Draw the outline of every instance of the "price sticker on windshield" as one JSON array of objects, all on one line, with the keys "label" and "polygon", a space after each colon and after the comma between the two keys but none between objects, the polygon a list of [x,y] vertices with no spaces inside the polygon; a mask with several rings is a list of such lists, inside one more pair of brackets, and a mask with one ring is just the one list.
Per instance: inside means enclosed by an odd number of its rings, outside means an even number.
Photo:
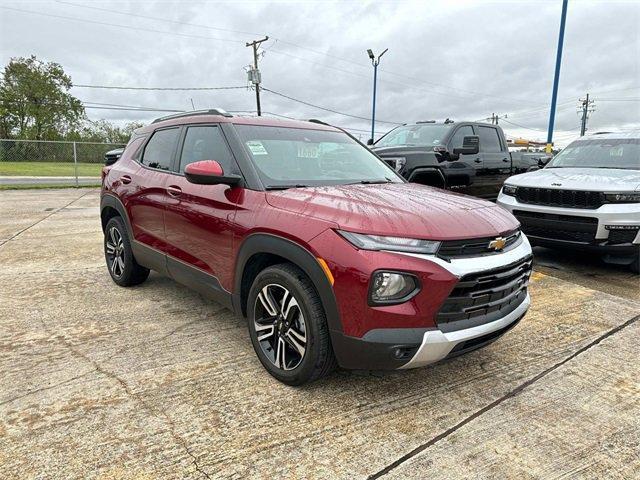
[{"label": "price sticker on windshield", "polygon": [[308,144],[302,143],[298,144],[297,151],[297,156],[300,158],[318,158],[319,154],[319,149],[317,144]]},{"label": "price sticker on windshield", "polygon": [[256,140],[257,141],[250,141],[246,142],[246,144],[248,148],[253,155],[268,155],[267,151],[261,142]]}]

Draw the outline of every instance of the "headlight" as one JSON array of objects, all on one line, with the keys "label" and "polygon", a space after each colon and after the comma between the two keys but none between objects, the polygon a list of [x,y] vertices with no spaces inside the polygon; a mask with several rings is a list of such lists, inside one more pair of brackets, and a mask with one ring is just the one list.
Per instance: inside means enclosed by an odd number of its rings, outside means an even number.
[{"label": "headlight", "polygon": [[398,272],[382,271],[378,271],[373,274],[369,290],[369,304],[394,304],[406,302],[417,293],[419,289],[418,281],[416,277],[410,274]]},{"label": "headlight", "polygon": [[505,195],[511,196],[515,196],[517,192],[517,187],[515,186],[505,184],[502,189],[502,193]]},{"label": "headlight", "polygon": [[605,194],[605,198],[606,202],[611,203],[640,203],[640,193],[616,193],[614,194]]},{"label": "headlight", "polygon": [[436,241],[398,237],[368,235],[343,231],[337,232],[357,248],[365,250],[384,250],[428,254],[434,254],[439,248],[440,242]]}]

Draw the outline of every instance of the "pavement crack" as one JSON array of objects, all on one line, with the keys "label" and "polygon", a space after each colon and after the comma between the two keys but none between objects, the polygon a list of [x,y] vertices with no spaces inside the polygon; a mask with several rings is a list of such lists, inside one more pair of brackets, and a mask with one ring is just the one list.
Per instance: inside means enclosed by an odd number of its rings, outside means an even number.
[{"label": "pavement crack", "polygon": [[21,230],[12,236],[0,242],[0,247],[4,246],[4,245],[13,240],[20,235],[26,231],[30,229],[36,225],[46,220],[55,214],[68,207],[85,196],[92,192],[87,191],[67,204],[59,208],[52,211],[47,215],[39,220]]},{"label": "pavement crack", "polygon": [[0,402],[0,406],[8,404],[12,402],[35,394],[62,386],[72,382],[88,375],[95,372],[97,370],[90,370],[86,372],[50,386],[39,388],[14,397]]},{"label": "pavement crack", "polygon": [[417,447],[367,478],[370,480],[377,479],[389,473],[396,468],[452,434],[469,423],[508,400],[518,395],[524,390],[549,374],[588,350],[615,334],[634,323],[640,319],[640,314],[609,330],[572,354],[519,385],[504,395],[468,416],[450,428]]},{"label": "pavement crack", "polygon": [[[125,380],[121,378],[116,374],[106,369],[96,361],[74,347],[67,339],[58,337],[61,343],[73,354],[91,364],[97,372],[117,382],[129,397],[137,402],[150,413],[157,418],[163,419],[168,426],[168,430],[174,441],[183,448],[186,453],[191,459],[194,466],[195,470],[208,479],[212,478],[202,468],[198,463],[198,459],[191,451],[186,441],[177,431],[176,425],[173,420],[165,410],[155,407],[145,400],[143,396],[133,391]],[[44,328],[48,331],[45,324],[41,321]]]}]

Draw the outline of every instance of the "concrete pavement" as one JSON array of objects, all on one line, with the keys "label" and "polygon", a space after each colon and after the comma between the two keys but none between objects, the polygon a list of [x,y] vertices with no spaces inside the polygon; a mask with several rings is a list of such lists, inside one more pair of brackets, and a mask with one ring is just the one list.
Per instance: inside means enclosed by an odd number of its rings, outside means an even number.
[{"label": "concrete pavement", "polygon": [[514,330],[487,348],[429,368],[386,374],[364,374],[340,371],[325,380],[302,388],[287,387],[270,378],[255,357],[243,319],[156,273],[142,286],[123,290],[112,283],[104,265],[98,207],[98,190],[0,191],[0,391],[0,478],[364,478],[368,477],[501,478],[591,477],[632,478],[640,468],[640,390],[637,347],[640,283],[624,269],[605,267],[604,282],[595,281],[588,268],[575,268],[558,257],[536,267],[532,280],[532,310]]}]

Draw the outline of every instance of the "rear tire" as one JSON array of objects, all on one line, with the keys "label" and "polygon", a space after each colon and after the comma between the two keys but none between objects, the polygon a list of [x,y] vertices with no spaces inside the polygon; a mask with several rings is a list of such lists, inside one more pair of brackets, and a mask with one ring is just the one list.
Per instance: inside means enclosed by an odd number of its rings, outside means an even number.
[{"label": "rear tire", "polygon": [[640,253],[630,265],[630,267],[631,271],[637,274],[639,274],[640,272]]},{"label": "rear tire", "polygon": [[288,385],[300,385],[320,379],[336,368],[336,361],[332,348],[325,313],[318,295],[310,279],[296,265],[284,263],[269,267],[259,273],[254,281],[249,293],[247,307],[249,332],[255,352],[266,370],[276,379]]},{"label": "rear tire", "polygon": [[110,275],[114,282],[120,286],[127,287],[140,284],[146,280],[150,273],[149,269],[141,266],[136,262],[134,258],[130,241],[124,223],[120,217],[113,217],[108,222],[105,228],[104,243],[105,258]]}]

